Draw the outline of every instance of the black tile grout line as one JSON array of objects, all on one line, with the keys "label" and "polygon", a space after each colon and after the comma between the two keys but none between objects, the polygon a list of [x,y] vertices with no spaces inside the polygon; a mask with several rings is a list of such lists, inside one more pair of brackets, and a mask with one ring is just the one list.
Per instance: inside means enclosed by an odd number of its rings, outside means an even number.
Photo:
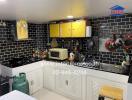
[{"label": "black tile grout line", "polygon": [[[32,56],[32,53],[33,49],[37,49],[37,48],[41,49],[45,49],[46,48],[47,40],[46,41],[47,37],[47,32],[44,30],[48,30],[46,29],[44,24],[39,25],[35,24],[30,24],[29,22],[29,28],[28,26],[29,33],[29,37],[33,40],[17,41],[12,40],[14,39],[12,33],[11,34],[12,30],[11,32],[12,28],[11,30],[12,27],[11,27],[13,24],[15,28],[14,22],[15,24],[15,21],[5,21],[7,25],[7,27],[0,27],[0,63],[4,62],[8,62],[8,60],[12,59],[14,57],[18,57],[23,55],[27,57]],[[13,32],[16,32],[16,30],[17,29],[13,28]]]},{"label": "black tile grout line", "polygon": [[[35,49],[46,49],[49,35],[49,29],[48,24],[37,24],[29,23],[29,37],[34,40],[24,41],[12,41],[13,39],[11,32],[12,29],[15,33],[15,27],[13,30],[11,26],[12,25],[14,25],[15,21],[5,21],[7,25],[6,27],[0,27],[0,62],[6,62],[12,58],[13,57],[22,56],[20,55],[28,56],[32,56],[32,50]],[[113,28],[117,28],[118,29],[114,30],[118,35],[128,33],[132,33],[132,15],[127,15],[124,17],[114,17],[108,16],[110,17],[95,18],[89,19],[92,25],[93,33],[94,36],[106,37],[110,37],[113,32]],[[81,52],[84,54],[88,55],[92,55],[94,59],[99,61],[102,62],[106,62],[112,64],[121,64],[122,60],[123,62],[124,56],[123,49],[119,48],[120,49],[117,49],[115,53],[99,52],[99,38],[96,42],[97,44],[93,49],[89,50],[87,47],[88,41],[90,38],[84,38],[74,39],[76,38],[71,39],[67,38],[69,39],[57,39],[58,42],[60,46],[66,47],[66,43],[70,41],[73,41],[73,44],[71,45],[75,46],[75,42],[79,39],[79,43],[82,44],[82,48],[83,48]],[[130,56],[132,56],[132,51],[129,52]],[[106,25],[106,27],[101,27],[102,25]],[[51,40],[50,38],[49,41]]]}]

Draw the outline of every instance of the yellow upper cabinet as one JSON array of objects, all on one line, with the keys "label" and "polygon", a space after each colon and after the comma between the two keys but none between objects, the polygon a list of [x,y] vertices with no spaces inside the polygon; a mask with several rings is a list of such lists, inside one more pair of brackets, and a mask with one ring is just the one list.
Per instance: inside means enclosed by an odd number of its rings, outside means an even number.
[{"label": "yellow upper cabinet", "polygon": [[58,24],[50,24],[50,37],[57,37],[55,38],[60,37],[60,25]]},{"label": "yellow upper cabinet", "polygon": [[85,37],[86,35],[86,21],[84,20],[77,20],[79,21],[72,22],[72,37]]},{"label": "yellow upper cabinet", "polygon": [[78,20],[76,21],[70,22],[66,22],[58,24],[50,24],[50,37],[52,37],[59,38],[57,37],[66,38],[71,38],[76,37],[74,38],[79,37],[86,37],[86,21],[84,20]]},{"label": "yellow upper cabinet", "polygon": [[72,26],[71,22],[66,22],[68,23],[61,23],[60,26],[60,37],[65,38],[73,36],[71,34],[71,28],[72,30],[71,26]]}]

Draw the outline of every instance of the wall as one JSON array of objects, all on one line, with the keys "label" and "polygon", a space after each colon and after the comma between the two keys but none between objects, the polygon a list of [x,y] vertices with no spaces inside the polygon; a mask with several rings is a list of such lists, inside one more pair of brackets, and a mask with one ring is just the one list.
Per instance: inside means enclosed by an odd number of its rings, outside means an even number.
[{"label": "wall", "polygon": [[[117,49],[115,52],[99,52],[99,43],[98,38],[107,37],[112,37],[112,33],[116,33],[118,37],[121,34],[132,33],[132,14],[131,14],[120,17],[112,17],[112,16],[97,18],[90,18],[90,21],[93,28],[93,36],[95,36],[91,39],[94,39],[96,47],[89,49],[87,45],[89,41],[91,38],[74,39],[57,39],[60,47],[67,47],[67,44],[71,44],[69,48],[69,50],[73,50],[71,48],[75,46],[76,42],[78,41],[80,45],[80,49],[82,46],[82,50],[79,51],[83,53],[83,54],[87,56],[87,55],[91,55],[93,59],[94,59],[101,62],[105,63],[114,64],[121,64],[121,63],[124,59],[125,56],[122,48]],[[130,49],[129,54],[132,58],[132,50],[131,51]]]},{"label": "wall", "polygon": [[28,27],[29,31],[29,38],[32,40],[19,41],[15,41],[12,34],[14,32],[16,32],[15,23],[17,22],[13,21],[5,21],[6,23],[6,27],[0,26],[0,63],[4,62],[5,63],[9,60],[14,57],[24,56],[28,57],[32,56],[32,51],[35,49],[44,49],[46,48],[47,40],[47,25],[41,24],[35,24],[29,23]]},{"label": "wall", "polygon": [[[111,17],[113,16],[98,18],[93,18],[91,19],[91,23],[93,27],[93,34],[98,34],[99,37],[111,37],[112,35],[112,33],[116,33],[118,37],[121,34],[132,33],[132,14],[128,14],[130,15],[126,15],[121,17]],[[124,59],[125,56],[122,48],[117,49],[115,52],[98,52],[98,54],[94,56],[97,56],[101,62],[115,64],[121,64],[121,63]],[[132,50],[129,50],[129,54],[132,58]]]},{"label": "wall", "polygon": [[[91,57],[96,60],[104,63],[117,64],[121,64],[125,56],[122,48],[117,49],[116,52],[99,52],[98,49],[99,45],[98,47],[99,40],[98,42],[98,37],[110,37],[113,32],[117,33],[119,36],[119,34],[132,33],[132,15],[131,14],[121,17],[114,17],[108,16],[110,17],[92,18],[90,20],[91,24],[93,28],[93,38],[82,38],[74,39],[76,38],[61,39],[57,39],[58,43],[59,43],[59,47],[64,47],[70,49],[68,50],[73,50],[73,47],[75,47],[77,42],[79,42],[79,51],[85,55],[87,56],[89,55],[93,56]],[[28,57],[31,56],[32,56],[32,50],[35,49],[44,49],[49,46],[47,46],[47,42],[49,31],[47,28],[47,25],[41,24],[35,24],[29,23],[29,37],[33,40],[21,41],[13,41],[12,31],[13,32],[15,32],[15,21],[5,21],[7,25],[6,27],[1,27],[0,25],[0,62],[6,62],[12,58],[13,57],[18,57],[23,55]],[[88,44],[90,39],[93,39],[95,42],[95,47],[90,49],[88,48]],[[129,54],[132,58],[132,50],[131,51],[130,49]]]}]

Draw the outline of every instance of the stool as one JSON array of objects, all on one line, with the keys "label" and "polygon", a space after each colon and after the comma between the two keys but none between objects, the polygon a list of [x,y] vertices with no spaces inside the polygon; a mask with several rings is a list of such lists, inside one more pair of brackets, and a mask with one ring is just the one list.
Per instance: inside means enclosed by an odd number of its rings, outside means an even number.
[{"label": "stool", "polygon": [[105,100],[105,97],[108,98],[115,100],[123,100],[123,90],[119,88],[112,87],[108,86],[104,86],[100,89],[99,93],[99,97],[98,100]]}]

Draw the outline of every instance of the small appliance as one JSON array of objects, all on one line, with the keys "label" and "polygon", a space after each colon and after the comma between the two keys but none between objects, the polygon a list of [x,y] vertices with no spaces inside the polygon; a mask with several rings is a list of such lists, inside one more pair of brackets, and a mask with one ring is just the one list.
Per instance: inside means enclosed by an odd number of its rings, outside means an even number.
[{"label": "small appliance", "polygon": [[61,60],[65,60],[68,59],[68,49],[60,48],[51,48],[53,49],[49,49],[49,59]]}]

